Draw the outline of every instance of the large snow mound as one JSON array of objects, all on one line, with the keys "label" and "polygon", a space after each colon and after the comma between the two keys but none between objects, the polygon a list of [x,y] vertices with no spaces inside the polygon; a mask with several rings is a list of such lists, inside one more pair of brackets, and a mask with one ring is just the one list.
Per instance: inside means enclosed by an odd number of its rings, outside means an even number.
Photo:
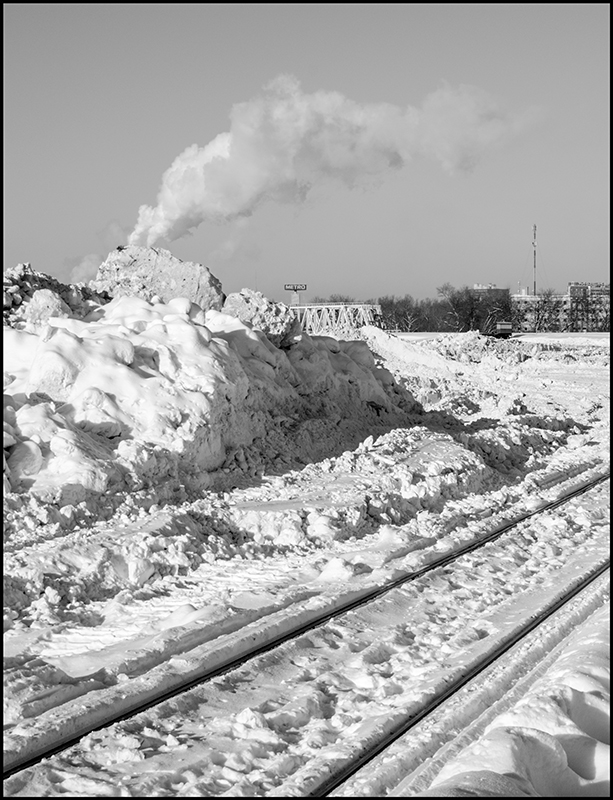
[{"label": "large snow mound", "polygon": [[375,365],[375,359],[364,342],[298,335],[288,351],[277,349],[264,334],[236,317],[212,309],[206,312],[185,297],[165,302],[121,295],[80,319],[73,316],[53,316],[31,330],[5,328],[4,343],[5,372],[4,403],[5,491],[26,492],[61,506],[78,503],[93,495],[99,497],[156,486],[158,497],[183,487],[192,492],[211,485],[211,475],[237,459],[253,474],[259,459],[292,453],[307,460],[323,447],[327,455],[336,443],[342,450],[352,429],[357,433],[403,416],[415,406],[413,398]]},{"label": "large snow mound", "polygon": [[193,262],[185,262],[163,249],[130,245],[117,247],[99,267],[96,277],[90,284],[96,291],[106,291],[114,297],[123,296],[137,296],[151,301],[156,296],[166,303],[177,297],[187,297],[204,309],[221,309],[225,298],[221,283],[205,265]]}]

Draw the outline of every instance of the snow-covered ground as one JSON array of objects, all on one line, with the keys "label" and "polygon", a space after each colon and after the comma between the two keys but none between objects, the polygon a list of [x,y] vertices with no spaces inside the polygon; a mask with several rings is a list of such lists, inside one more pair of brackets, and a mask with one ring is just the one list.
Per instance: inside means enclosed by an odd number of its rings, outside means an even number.
[{"label": "snow-covered ground", "polygon": [[[393,793],[397,796],[451,796],[454,788],[478,787],[482,796],[494,796],[493,787],[506,796],[533,796],[534,790],[543,797],[610,796],[609,713],[610,616],[608,605],[595,612],[558,647],[557,658],[541,678],[525,690],[511,707],[497,715],[486,727],[483,734],[442,768],[427,791],[416,794],[401,786]],[[500,781],[498,776],[505,776],[506,780]],[[506,790],[501,792],[503,782]]]},{"label": "snow-covered ground", "polygon": [[[363,327],[353,340],[303,336],[283,351],[238,318],[178,299],[165,303],[122,297],[77,317],[52,317],[43,324],[5,330],[5,765],[113,710],[139,703],[157,686],[170,686],[396,577],[408,574],[609,469],[609,337],[524,335],[502,342],[472,334],[406,337]],[[8,796],[301,796],[370,737],[408,714],[606,555],[610,507],[608,481],[564,506],[522,523],[516,534],[384,598],[368,611],[358,611],[134,719],[89,735],[76,747],[5,782]],[[609,715],[602,617],[609,605],[606,580],[576,611],[577,634],[553,627],[546,649],[569,647],[542,680],[429,779],[445,790],[464,773],[521,774],[520,791],[550,796],[608,795],[603,719]],[[393,794],[418,766],[403,756],[377,765],[375,782],[357,780],[357,795]]]}]

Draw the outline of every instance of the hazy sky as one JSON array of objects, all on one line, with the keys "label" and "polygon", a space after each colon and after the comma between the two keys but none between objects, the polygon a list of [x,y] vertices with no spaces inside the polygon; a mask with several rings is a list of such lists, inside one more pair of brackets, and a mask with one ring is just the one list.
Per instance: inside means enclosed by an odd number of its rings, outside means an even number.
[{"label": "hazy sky", "polygon": [[[570,280],[609,281],[609,4],[570,4],[10,4],[4,4],[4,267],[29,260],[34,268],[64,280],[92,278],[97,264],[135,231],[141,206],[146,206],[132,241],[154,242],[180,258],[207,264],[229,294],[246,286],[288,303],[284,283],[307,283],[302,300],[339,293],[363,300],[384,295],[435,297],[437,287],[448,281],[456,286],[491,283],[512,289],[533,284],[532,225],[538,225],[537,286],[563,291]],[[166,173],[164,196],[157,198]]]}]

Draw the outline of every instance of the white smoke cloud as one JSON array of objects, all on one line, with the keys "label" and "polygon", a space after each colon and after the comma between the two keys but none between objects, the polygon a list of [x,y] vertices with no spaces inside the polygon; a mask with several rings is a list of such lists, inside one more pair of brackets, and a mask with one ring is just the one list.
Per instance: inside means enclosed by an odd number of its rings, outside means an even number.
[{"label": "white smoke cloud", "polygon": [[125,245],[130,232],[130,228],[123,225],[116,219],[111,219],[104,227],[97,231],[96,235],[106,251],[114,249],[120,245]]},{"label": "white smoke cloud", "polygon": [[81,257],[71,258],[65,259],[65,265],[71,269],[69,276],[69,283],[87,283],[95,278],[97,273],[98,268],[103,261],[103,257],[98,254],[91,254]]},{"label": "white smoke cloud", "polygon": [[446,170],[472,169],[485,151],[503,143],[523,127],[525,119],[502,111],[486,92],[464,84],[455,89],[446,84],[427,97],[421,109],[399,107],[389,104],[359,104],[336,92],[318,91],[307,95],[293,76],[280,76],[267,85],[259,96],[232,107],[230,131],[219,135],[203,148],[193,144],[180,154],[163,176],[156,207],[141,205],[136,226],[127,241],[131,244],[152,246],[161,240],[172,241],[186,234],[205,221],[224,222],[251,215],[261,202],[302,203],[314,184],[333,179],[348,187],[366,185],[385,176],[389,170],[400,168],[417,155],[436,158]]},{"label": "white smoke cloud", "polygon": [[[64,258],[62,266],[62,274],[66,275],[69,283],[87,283],[95,278],[100,264],[105,260],[105,256],[95,253]],[[130,229],[115,219],[112,219],[96,232],[97,237],[107,253],[111,250],[115,249],[118,245],[126,243]]]},{"label": "white smoke cloud", "polygon": [[207,263],[225,262],[236,256],[240,253],[251,258],[257,257],[258,251],[257,245],[250,244],[247,248],[245,245],[245,239],[249,223],[249,219],[245,217],[240,217],[235,220],[229,234],[207,257]]}]

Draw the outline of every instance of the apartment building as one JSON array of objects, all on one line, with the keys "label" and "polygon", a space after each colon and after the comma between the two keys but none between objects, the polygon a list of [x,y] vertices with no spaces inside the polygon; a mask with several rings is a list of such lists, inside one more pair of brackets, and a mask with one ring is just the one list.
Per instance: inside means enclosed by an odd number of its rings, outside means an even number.
[{"label": "apartment building", "polygon": [[568,283],[566,294],[546,292],[537,295],[531,294],[527,288],[510,296],[516,313],[516,327],[525,331],[545,330],[556,331],[601,331],[610,330],[610,284],[594,282],[582,282],[574,281]]}]

